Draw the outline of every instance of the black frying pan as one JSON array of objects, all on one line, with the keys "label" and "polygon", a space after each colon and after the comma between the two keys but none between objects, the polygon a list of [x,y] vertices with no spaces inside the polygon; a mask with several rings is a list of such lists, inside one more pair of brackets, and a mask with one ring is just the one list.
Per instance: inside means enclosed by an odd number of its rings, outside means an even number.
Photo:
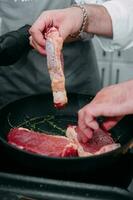
[{"label": "black frying pan", "polygon": [[[0,110],[0,141],[3,146],[7,152],[12,158],[16,160],[22,165],[32,169],[43,170],[48,174],[65,175],[69,174],[74,175],[85,174],[94,171],[112,164],[116,161],[123,155],[127,152],[133,142],[133,117],[132,115],[124,117],[111,131],[113,137],[115,141],[121,143],[121,147],[113,151],[103,154],[95,156],[90,157],[76,158],[54,158],[48,157],[26,152],[26,151],[18,149],[8,144],[6,140],[7,134],[12,127],[21,126],[41,131],[41,130],[55,134],[64,135],[68,124],[77,124],[77,113],[80,108],[84,105],[88,103],[92,98],[90,96],[77,94],[68,94],[69,103],[63,110],[58,110],[53,107],[53,99],[51,94],[39,94],[41,95],[30,96],[16,101],[9,104]],[[45,124],[43,122],[45,118]]]}]

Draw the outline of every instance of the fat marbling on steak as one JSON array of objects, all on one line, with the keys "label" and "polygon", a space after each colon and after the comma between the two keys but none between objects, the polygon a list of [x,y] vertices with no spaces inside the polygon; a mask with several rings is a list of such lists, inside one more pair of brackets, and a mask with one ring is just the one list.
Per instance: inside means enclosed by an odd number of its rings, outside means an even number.
[{"label": "fat marbling on steak", "polygon": [[15,128],[11,129],[8,135],[8,143],[14,145],[19,148],[22,149],[26,150],[26,151],[35,153],[52,157],[78,157],[76,156],[82,157],[96,155],[108,152],[117,148],[120,147],[120,143],[115,143],[109,133],[102,130],[95,131],[92,138],[88,143],[84,144],[78,141],[77,133],[76,130],[76,126],[70,126],[67,128],[66,135],[68,137],[62,136],[49,135],[45,133],[36,132],[25,128]]},{"label": "fat marbling on steak", "polygon": [[65,107],[64,106],[67,102],[67,94],[65,88],[65,83],[64,68],[63,64],[64,64],[63,60],[63,56],[61,52],[63,44],[63,40],[58,31],[55,27],[53,27],[49,29],[45,35],[46,39],[46,44],[47,60],[48,70],[50,75],[52,91],[53,92],[54,106],[57,108]]}]

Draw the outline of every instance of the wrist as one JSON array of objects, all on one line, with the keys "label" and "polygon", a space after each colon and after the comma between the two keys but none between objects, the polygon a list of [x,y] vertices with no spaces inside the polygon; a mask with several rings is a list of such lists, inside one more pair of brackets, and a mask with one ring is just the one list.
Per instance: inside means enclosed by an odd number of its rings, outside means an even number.
[{"label": "wrist", "polygon": [[82,34],[83,33],[84,33],[88,26],[88,15],[87,10],[85,6],[86,5],[75,4],[71,6],[73,7],[73,8],[79,11],[75,13],[79,14],[78,15],[76,21],[79,19],[78,24],[78,26],[76,30],[78,31],[74,32],[74,34],[71,34],[71,37],[74,38],[80,38]]}]

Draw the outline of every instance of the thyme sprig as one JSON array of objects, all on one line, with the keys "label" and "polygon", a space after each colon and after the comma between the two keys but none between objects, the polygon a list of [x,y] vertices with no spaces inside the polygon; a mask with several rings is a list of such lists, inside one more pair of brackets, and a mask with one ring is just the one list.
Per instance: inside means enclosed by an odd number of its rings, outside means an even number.
[{"label": "thyme sprig", "polygon": [[53,115],[49,115],[37,117],[33,117],[31,118],[28,116],[25,117],[24,122],[20,123],[19,124],[14,126],[11,122],[10,117],[11,117],[11,113],[9,113],[8,116],[8,122],[11,128],[18,127],[26,127],[32,130],[37,130],[42,132],[47,131],[42,129],[41,129],[36,126],[46,123],[52,128],[55,128],[53,129],[60,131],[63,135],[66,131],[67,130],[60,128],[62,127],[60,127],[54,122],[55,118]]}]

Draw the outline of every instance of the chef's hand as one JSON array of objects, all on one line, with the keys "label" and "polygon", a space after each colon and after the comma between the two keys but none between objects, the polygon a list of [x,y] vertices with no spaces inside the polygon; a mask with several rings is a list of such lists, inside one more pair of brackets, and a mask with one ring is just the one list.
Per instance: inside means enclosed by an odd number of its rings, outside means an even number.
[{"label": "chef's hand", "polygon": [[105,128],[104,129],[108,130],[114,126],[124,115],[131,114],[133,113],[133,80],[129,81],[114,85],[107,87],[98,92],[94,99],[87,105],[85,106],[79,111],[78,116],[78,128],[79,138],[80,138],[82,142],[86,143],[93,135],[93,131],[98,129],[99,125],[96,119],[100,116],[104,116],[106,119],[104,123],[101,125]]},{"label": "chef's hand", "polygon": [[29,43],[29,35],[30,37],[29,30],[30,26],[28,25],[26,25],[15,31],[9,32],[5,34],[0,37],[0,66],[6,66],[14,63],[18,61],[24,53],[24,52],[28,51],[31,47]]},{"label": "chef's hand", "polygon": [[30,35],[31,33],[30,42],[31,46],[32,46],[42,54],[44,55],[46,54],[45,47],[45,39],[44,35],[48,28],[52,27],[52,26],[56,27],[59,31],[60,35],[63,39],[64,41],[67,37],[68,40],[69,35],[78,32],[81,26],[83,18],[82,10],[79,8],[75,7],[71,7],[71,8],[62,9],[58,10],[44,11],[40,16],[35,22],[30,29]]}]

